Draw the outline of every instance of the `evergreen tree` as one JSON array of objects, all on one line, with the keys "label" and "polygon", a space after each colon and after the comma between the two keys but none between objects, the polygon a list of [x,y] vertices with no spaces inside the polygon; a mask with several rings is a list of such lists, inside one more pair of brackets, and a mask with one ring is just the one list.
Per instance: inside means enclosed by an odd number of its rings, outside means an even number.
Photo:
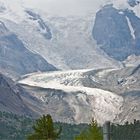
[{"label": "evergreen tree", "polygon": [[37,120],[35,125],[33,127],[34,133],[28,136],[28,140],[55,140],[59,139],[59,137],[61,133],[61,128],[58,130],[54,128],[54,124],[52,119],[50,115],[44,115],[39,119]]},{"label": "evergreen tree", "polygon": [[92,118],[91,124],[89,126],[88,130],[83,132],[78,136],[75,137],[75,140],[103,140],[103,136],[101,131],[99,127],[98,126],[97,121],[96,121],[93,119]]}]

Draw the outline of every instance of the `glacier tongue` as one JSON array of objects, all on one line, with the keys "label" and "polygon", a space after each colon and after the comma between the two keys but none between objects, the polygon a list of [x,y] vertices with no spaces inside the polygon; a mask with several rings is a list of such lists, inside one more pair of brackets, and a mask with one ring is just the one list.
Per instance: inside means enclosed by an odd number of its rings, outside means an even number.
[{"label": "glacier tongue", "polygon": [[[45,108],[43,113],[48,113],[52,114],[57,121],[78,123],[85,122],[89,122],[92,116],[101,124],[108,120],[119,123],[123,123],[127,121],[132,121],[135,119],[139,119],[140,105],[139,107],[140,95],[139,97],[140,89],[140,79],[139,74],[140,70],[140,66],[128,65],[129,62],[123,62],[129,66],[124,68],[118,69],[98,69],[94,70],[90,69],[76,70],[62,71],[39,73],[34,73],[23,76],[18,82],[25,88],[30,91],[31,95],[39,99],[44,104]],[[132,57],[127,59],[130,61],[132,58],[132,62],[137,60],[134,56],[130,56]]]},{"label": "glacier tongue", "polygon": [[[56,120],[62,121],[64,122],[69,120],[64,118],[64,116],[67,118],[71,118],[69,121],[71,122],[78,123],[89,122],[91,118],[91,117],[95,117],[98,121],[101,124],[108,120],[112,121],[116,120],[118,115],[122,112],[121,108],[123,104],[123,98],[120,96],[115,94],[115,93],[103,90],[97,88],[93,88],[85,87],[80,83],[81,79],[86,78],[84,74],[85,73],[92,71],[90,70],[73,70],[75,71],[57,72],[52,72],[39,74],[27,75],[20,80],[19,83],[23,85],[27,85],[36,88],[40,88],[45,89],[43,90],[47,92],[39,92],[38,94],[34,92],[33,95],[41,100],[46,103],[47,103],[47,107],[49,111],[54,116],[53,112],[54,108],[52,106],[51,110],[49,109],[51,104],[58,104],[57,112],[56,117],[57,115]],[[63,107],[64,108],[59,108],[60,105],[64,103],[65,102],[66,103],[65,108]],[[69,116],[66,115],[70,113],[74,114]],[[67,112],[66,108],[68,108],[72,111],[67,110]],[[66,112],[65,114],[65,115],[62,113]],[[56,100],[57,98],[58,102]]]}]

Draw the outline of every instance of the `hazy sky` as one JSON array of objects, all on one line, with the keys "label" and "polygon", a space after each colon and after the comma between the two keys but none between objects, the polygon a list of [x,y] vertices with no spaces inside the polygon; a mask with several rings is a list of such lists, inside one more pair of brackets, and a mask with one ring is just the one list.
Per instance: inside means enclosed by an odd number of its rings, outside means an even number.
[{"label": "hazy sky", "polygon": [[[21,9],[20,8],[21,4],[21,2],[24,7],[29,8],[42,10],[47,13],[53,15],[59,15],[63,16],[72,15],[85,15],[92,12],[92,13],[97,11],[99,8],[105,4],[110,3],[110,1],[120,6],[124,5],[125,2],[125,5],[127,0],[0,0],[0,2],[4,2],[9,3],[10,7],[17,9],[15,8]],[[19,8],[18,7],[19,5]]]},{"label": "hazy sky", "polygon": [[43,9],[49,13],[51,14],[68,15],[81,15],[89,13],[87,12],[96,11],[94,10],[98,9],[99,5],[100,5],[106,1],[109,1],[107,0],[23,0],[26,5],[29,6],[30,4],[31,8],[33,6]]}]

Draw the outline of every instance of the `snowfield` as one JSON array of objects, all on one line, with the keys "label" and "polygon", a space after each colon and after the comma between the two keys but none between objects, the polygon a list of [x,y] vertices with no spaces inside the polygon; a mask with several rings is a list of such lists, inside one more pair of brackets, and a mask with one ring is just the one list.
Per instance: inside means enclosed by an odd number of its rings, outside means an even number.
[{"label": "snowfield", "polygon": [[[4,22],[6,26],[11,32],[15,33],[18,37],[24,44],[26,48],[35,53],[46,59],[47,63],[48,62],[57,68],[61,70],[80,69],[86,69],[109,68],[117,68],[123,66],[119,62],[111,58],[98,46],[92,36],[92,31],[97,10],[98,11],[102,7],[107,4],[113,3],[116,8],[120,9],[126,7],[133,10],[137,13],[139,6],[131,7],[128,5],[126,0],[100,0],[96,1],[88,0],[72,0],[68,1],[64,0],[60,0],[59,3],[55,0],[35,0],[37,1],[31,0],[0,0],[0,20]],[[26,12],[27,10],[32,12],[37,15],[38,19],[33,18]],[[51,38],[49,39],[44,36],[49,34],[45,28],[43,28],[47,26],[49,30]],[[134,38],[134,31],[131,27],[131,23],[130,26],[131,32]],[[60,7],[64,4],[63,8]],[[55,8],[57,3],[57,8],[59,9]],[[44,26],[42,29],[42,25]]]}]

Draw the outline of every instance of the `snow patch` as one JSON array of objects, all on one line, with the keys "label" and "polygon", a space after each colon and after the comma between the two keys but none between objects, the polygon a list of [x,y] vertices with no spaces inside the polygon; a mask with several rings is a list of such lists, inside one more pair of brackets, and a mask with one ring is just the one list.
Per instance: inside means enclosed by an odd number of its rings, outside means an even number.
[{"label": "snow patch", "polygon": [[135,40],[136,39],[135,34],[135,32],[132,26],[130,19],[126,16],[126,17],[128,24],[131,34],[132,38]]}]

